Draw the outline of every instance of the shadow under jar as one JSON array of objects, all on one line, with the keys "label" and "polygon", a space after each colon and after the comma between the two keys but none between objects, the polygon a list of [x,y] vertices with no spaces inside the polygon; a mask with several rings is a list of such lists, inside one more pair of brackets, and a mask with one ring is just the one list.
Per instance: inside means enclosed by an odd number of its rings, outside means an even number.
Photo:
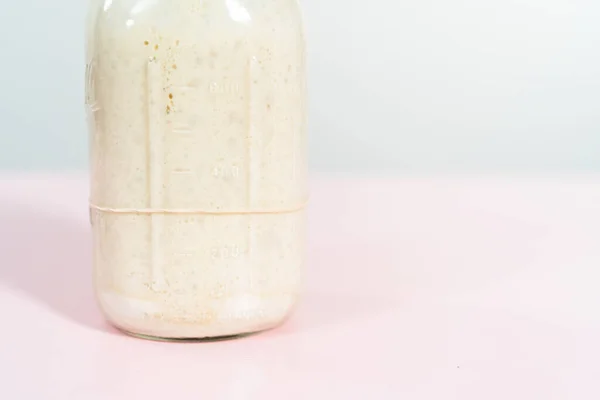
[{"label": "shadow under jar", "polygon": [[87,27],[86,103],[90,128],[91,162],[91,188],[90,205],[94,244],[94,276],[97,299],[107,319],[122,330],[138,336],[163,339],[213,339],[257,332],[275,327],[289,316],[299,297],[305,260],[305,208],[308,196],[307,165],[305,45],[299,6],[296,0],[93,0]]}]

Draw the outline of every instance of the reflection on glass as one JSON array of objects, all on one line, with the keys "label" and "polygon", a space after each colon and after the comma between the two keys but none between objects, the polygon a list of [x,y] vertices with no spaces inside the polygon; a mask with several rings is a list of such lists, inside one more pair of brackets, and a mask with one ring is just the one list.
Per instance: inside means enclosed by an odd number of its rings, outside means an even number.
[{"label": "reflection on glass", "polygon": [[250,15],[246,8],[241,5],[238,0],[226,0],[226,5],[228,9],[230,17],[235,21],[240,22],[247,22],[251,21]]},{"label": "reflection on glass", "polygon": [[131,9],[130,13],[133,15],[141,13],[143,11],[150,6],[151,6],[157,3],[157,0],[139,0],[141,1],[137,2],[135,6]]}]

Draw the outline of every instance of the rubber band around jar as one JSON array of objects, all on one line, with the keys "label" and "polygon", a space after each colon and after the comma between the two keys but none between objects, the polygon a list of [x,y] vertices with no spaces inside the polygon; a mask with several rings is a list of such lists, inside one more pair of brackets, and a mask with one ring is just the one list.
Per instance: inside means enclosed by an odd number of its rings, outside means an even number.
[{"label": "rubber band around jar", "polygon": [[307,201],[300,205],[295,207],[267,210],[218,210],[210,211],[203,209],[175,209],[135,208],[117,208],[103,207],[90,203],[90,210],[108,213],[119,214],[165,214],[188,215],[194,214],[201,215],[255,215],[278,214],[288,214],[298,212],[304,210],[308,205],[308,201]]}]

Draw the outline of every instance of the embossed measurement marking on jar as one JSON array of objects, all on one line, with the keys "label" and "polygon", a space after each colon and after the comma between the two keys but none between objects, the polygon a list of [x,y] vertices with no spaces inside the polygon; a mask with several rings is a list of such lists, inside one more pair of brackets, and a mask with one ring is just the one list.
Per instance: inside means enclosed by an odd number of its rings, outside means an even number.
[{"label": "embossed measurement marking on jar", "polygon": [[186,168],[176,168],[172,170],[172,173],[177,174],[184,175],[188,175],[193,173],[192,169]]},{"label": "embossed measurement marking on jar", "polygon": [[[166,183],[170,175],[186,176],[193,177],[198,170],[196,165],[188,165],[188,156],[171,158],[177,165],[166,163],[166,147],[171,137],[175,140],[194,140],[195,126],[176,120],[181,115],[168,106],[165,113],[165,93],[160,63],[154,59],[148,61],[148,157],[148,200],[150,209],[161,210],[165,209]],[[243,175],[247,180],[246,209],[240,212],[249,212],[259,206],[258,192],[261,184],[263,151],[271,144],[279,129],[289,129],[273,126],[266,130],[259,123],[265,119],[265,107],[272,111],[273,97],[266,106],[261,96],[264,92],[264,85],[272,83],[264,74],[260,63],[256,57],[248,58],[247,90],[247,113],[248,117],[245,165],[239,165],[222,160],[214,168],[203,171],[211,173],[213,177],[228,181],[238,178]],[[166,257],[164,253],[165,215],[159,212],[151,215],[151,264],[152,286],[156,291],[164,290],[167,285],[165,278]],[[248,215],[245,250],[242,254],[238,248],[221,250],[211,250],[212,259],[236,259],[246,254],[251,261],[256,243],[256,224],[263,217]],[[213,85],[208,88],[211,94],[237,93],[244,85],[231,84],[223,86]],[[292,128],[291,144],[292,148],[292,179],[296,174],[296,150],[297,134],[296,129]],[[175,95],[200,89],[200,85],[174,85],[170,87]],[[187,252],[180,250],[167,256],[179,256]],[[277,90],[272,90],[274,96]]]},{"label": "embossed measurement marking on jar", "polygon": [[213,168],[213,175],[215,178],[236,179],[240,177],[240,169],[237,165],[234,165],[226,167],[217,166]]},{"label": "embossed measurement marking on jar", "polygon": [[91,113],[96,113],[96,112],[101,110],[101,108],[96,101],[88,106]]},{"label": "embossed measurement marking on jar", "polygon": [[[198,138],[195,125],[189,121],[180,121],[181,117],[187,118],[191,116],[174,112],[173,105],[165,105],[164,79],[160,62],[155,59],[150,59],[147,68],[148,119],[148,201],[150,210],[165,210],[165,182],[169,182],[169,175],[174,175],[190,181],[193,185],[194,176],[198,171],[197,166],[188,164],[191,160],[187,157],[171,158],[175,165],[166,162],[167,150],[167,143],[182,140],[191,142],[183,147],[192,146]],[[247,87],[250,95],[246,98],[249,110],[249,126],[247,134],[247,164],[243,165],[223,159],[216,166],[204,171],[225,182],[237,179],[243,175],[248,179],[247,210],[249,211],[255,207],[260,174],[261,132],[255,125],[261,119],[262,107],[252,94],[256,92],[256,86],[264,82],[258,82],[259,65],[255,57],[249,61],[248,81],[240,84],[234,83],[221,84],[214,81],[205,87],[193,82],[186,85],[170,85],[169,98],[176,99],[196,91],[204,89],[211,95],[239,94],[241,88]],[[166,263],[171,259],[190,260],[197,255],[194,250],[175,248],[165,255],[165,214],[154,212],[151,216],[151,249],[150,264],[152,289],[156,291],[165,291],[168,285],[165,276]],[[252,255],[252,248],[254,244],[254,218],[250,216],[248,220],[247,251],[242,251],[243,245],[234,245],[223,248],[212,248],[209,253],[211,258],[216,261],[239,260],[248,253]]]},{"label": "embossed measurement marking on jar", "polygon": [[189,258],[194,256],[194,253],[192,252],[176,252],[172,254],[175,256],[185,258]]},{"label": "embossed measurement marking on jar", "polygon": [[236,94],[240,93],[240,86],[236,83],[226,82],[228,83],[212,82],[209,85],[209,90],[211,94]]},{"label": "embossed measurement marking on jar", "polygon": [[198,85],[194,84],[189,84],[191,85],[171,85],[171,88],[180,92],[184,92],[183,93],[190,91],[196,90],[198,89]]},{"label": "embossed measurement marking on jar", "polygon": [[256,200],[258,185],[258,180],[260,176],[260,155],[259,150],[261,143],[260,130],[256,125],[260,115],[260,106],[255,98],[260,80],[260,66],[256,57],[251,57],[249,61],[249,91],[248,95],[249,121],[248,144],[248,166],[247,170],[248,176],[248,185],[247,204],[249,209],[253,208]]},{"label": "embossed measurement marking on jar", "polygon": [[[164,209],[164,195],[163,191],[164,175],[163,167],[164,163],[164,122],[161,98],[162,90],[160,83],[162,80],[160,64],[154,59],[149,59],[147,70],[148,114],[148,154],[149,186],[148,190],[149,200],[149,209]],[[164,291],[167,285],[164,274],[164,260],[162,238],[164,230],[164,214],[154,213],[151,217],[151,281],[152,289],[156,291]]]},{"label": "embossed measurement marking on jar", "polygon": [[186,125],[187,126],[183,126],[179,125],[181,126],[175,127],[170,131],[174,134],[183,136],[190,135],[192,134],[192,130]]},{"label": "embossed measurement marking on jar", "polygon": [[[260,155],[259,151],[260,141],[260,130],[256,125],[260,115],[259,105],[255,98],[260,82],[260,64],[257,57],[253,56],[249,58],[248,67],[248,114],[249,118],[248,147],[248,165],[247,172],[248,186],[247,205],[248,209],[253,209],[255,205],[260,175]],[[249,214],[248,219],[248,226],[247,245],[249,262],[251,266],[254,257],[256,238],[255,217]]]},{"label": "embossed measurement marking on jar", "polygon": [[213,260],[224,259],[224,260],[229,259],[236,259],[240,258],[243,254],[243,250],[239,246],[234,244],[235,245],[223,246],[218,246],[211,248],[210,254]]}]

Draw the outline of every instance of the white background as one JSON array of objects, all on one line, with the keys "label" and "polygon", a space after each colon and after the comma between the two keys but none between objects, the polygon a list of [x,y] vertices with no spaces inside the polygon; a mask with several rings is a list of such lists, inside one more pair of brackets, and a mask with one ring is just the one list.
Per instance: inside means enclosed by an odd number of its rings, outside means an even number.
[{"label": "white background", "polygon": [[[476,171],[600,171],[600,2],[592,0],[360,0],[303,0],[309,45],[311,93],[310,125],[312,170],[320,171],[381,172]],[[23,169],[79,169],[87,167],[87,143],[83,107],[83,33],[87,2],[83,0],[50,0],[3,1],[0,10],[0,81],[2,92],[0,99],[0,168]]]}]

